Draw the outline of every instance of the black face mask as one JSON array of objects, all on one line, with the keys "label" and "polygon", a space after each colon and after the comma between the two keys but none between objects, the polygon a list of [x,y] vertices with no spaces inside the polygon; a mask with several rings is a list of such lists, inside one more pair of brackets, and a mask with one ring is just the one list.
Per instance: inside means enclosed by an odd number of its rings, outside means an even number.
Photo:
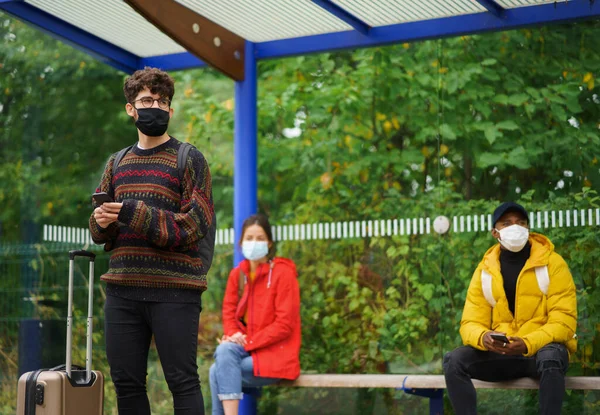
[{"label": "black face mask", "polygon": [[158,108],[142,108],[137,110],[138,114],[138,118],[135,122],[136,127],[145,135],[153,137],[162,136],[167,131],[168,125],[170,119],[169,112]]}]

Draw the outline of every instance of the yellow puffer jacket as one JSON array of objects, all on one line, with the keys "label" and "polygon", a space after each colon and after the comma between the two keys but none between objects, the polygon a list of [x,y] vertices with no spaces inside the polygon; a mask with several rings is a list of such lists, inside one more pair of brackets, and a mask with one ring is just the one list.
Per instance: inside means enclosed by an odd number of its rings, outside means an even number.
[{"label": "yellow puffer jacket", "polygon": [[[571,273],[562,257],[554,251],[554,246],[550,240],[543,235],[531,233],[529,239],[531,246],[530,256],[518,277],[515,302],[515,315],[511,314],[503,285],[503,279],[500,268],[500,245],[497,244],[488,250],[473,275],[468,291],[461,322],[460,333],[464,344],[482,350],[486,350],[483,344],[483,335],[489,331],[505,332],[509,336],[521,337],[527,346],[528,351],[524,356],[534,356],[539,349],[552,342],[565,344],[570,353],[575,353],[577,345],[576,334],[577,314],[576,290]],[[481,280],[482,268],[492,275],[492,293],[497,305],[492,307],[484,297]],[[547,296],[542,293],[539,287],[534,268],[548,265],[549,281]]]}]

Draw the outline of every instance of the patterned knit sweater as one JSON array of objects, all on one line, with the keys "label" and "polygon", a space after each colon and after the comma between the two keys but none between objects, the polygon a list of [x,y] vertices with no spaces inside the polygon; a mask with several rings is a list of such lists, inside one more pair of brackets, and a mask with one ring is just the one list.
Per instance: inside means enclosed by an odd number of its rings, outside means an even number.
[{"label": "patterned knit sweater", "polygon": [[[195,147],[190,150],[182,183],[180,183],[177,161],[177,153],[181,143],[173,137],[169,141],[151,149],[141,149],[136,145],[122,159],[113,177],[113,164],[116,153],[111,156],[107,163],[97,192],[104,191],[123,204],[117,222],[104,229],[97,225],[92,212],[90,219],[90,229],[94,243],[105,244],[105,250],[112,251],[108,272],[100,278],[108,283],[107,290],[128,298],[144,300],[167,300],[184,292],[191,293],[191,288],[197,294],[207,288],[206,269],[201,258],[208,254],[200,252],[199,243],[208,230],[214,218],[210,170],[204,156]],[[211,249],[210,258],[213,248],[202,245],[202,249]]]}]

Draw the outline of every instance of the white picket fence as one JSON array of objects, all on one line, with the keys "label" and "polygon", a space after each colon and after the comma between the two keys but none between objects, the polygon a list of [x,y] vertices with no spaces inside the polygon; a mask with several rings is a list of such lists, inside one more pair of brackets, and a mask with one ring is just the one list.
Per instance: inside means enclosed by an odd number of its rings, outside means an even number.
[{"label": "white picket fence", "polygon": [[[430,234],[432,230],[432,218],[414,218],[329,222],[306,224],[276,225],[272,227],[274,241],[294,241],[336,239],[347,239],[373,237],[382,237],[398,235],[417,235]],[[600,226],[600,209],[582,209],[578,210],[544,211],[530,213],[530,227],[534,230],[562,227]],[[43,241],[94,245],[88,229],[53,225],[43,225]],[[451,226],[449,231],[457,233],[489,231],[492,227],[492,218],[490,214],[481,214],[464,216],[452,216],[450,220]],[[233,245],[236,240],[233,228],[217,230],[215,245]]]}]

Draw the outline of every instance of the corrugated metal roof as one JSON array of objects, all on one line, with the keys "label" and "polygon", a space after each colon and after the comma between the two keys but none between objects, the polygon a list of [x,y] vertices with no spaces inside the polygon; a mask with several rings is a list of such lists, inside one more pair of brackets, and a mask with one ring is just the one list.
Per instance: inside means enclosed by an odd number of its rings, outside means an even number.
[{"label": "corrugated metal roof", "polygon": [[186,50],[153,26],[129,6],[121,0],[97,0],[93,1],[71,0],[26,0],[26,2],[43,10],[50,14],[94,35],[139,56],[143,57],[183,52]]},{"label": "corrugated metal roof", "polygon": [[432,0],[419,2],[412,0],[379,0],[375,1],[353,0],[334,0],[334,2],[366,22],[372,27],[437,18],[481,12],[487,11],[482,5],[473,0],[456,0],[452,1],[440,0]]},{"label": "corrugated metal roof", "polygon": [[[148,65],[171,71],[202,66],[208,63],[226,73],[210,46],[220,47],[221,41],[215,30],[227,37],[238,42],[248,39],[253,55],[257,60],[345,49],[369,47],[549,24],[600,18],[600,1],[582,0],[307,0],[0,0],[0,9],[73,45],[114,67],[129,72]],[[128,3],[189,47],[194,54],[190,53],[139,14]],[[172,10],[178,21],[161,20],[166,10]],[[194,16],[185,16],[185,8],[201,16],[196,24]],[[236,68],[234,79],[243,79],[241,68]],[[205,32],[199,30],[201,23],[210,29]],[[202,47],[196,49],[194,35]]]},{"label": "corrugated metal roof", "polygon": [[181,4],[246,39],[255,42],[259,42],[350,30],[350,26],[329,13],[309,0],[176,0]]},{"label": "corrugated metal roof", "polygon": [[[498,0],[497,1],[502,7],[509,8],[521,7],[523,6],[545,4],[549,3],[553,3],[556,1],[554,0]],[[563,2],[566,0],[561,0],[558,2]]]},{"label": "corrugated metal roof", "polygon": [[[348,24],[309,0],[175,0],[179,3],[250,41],[262,42],[353,30]],[[184,52],[184,48],[180,46],[153,26],[121,0],[97,0],[93,1],[71,0],[25,0],[30,4],[81,29],[140,57],[156,56]],[[370,26],[375,27],[476,13],[486,12],[486,8],[474,0],[333,0],[331,1]],[[505,9],[553,2],[555,0],[495,0]]]}]

